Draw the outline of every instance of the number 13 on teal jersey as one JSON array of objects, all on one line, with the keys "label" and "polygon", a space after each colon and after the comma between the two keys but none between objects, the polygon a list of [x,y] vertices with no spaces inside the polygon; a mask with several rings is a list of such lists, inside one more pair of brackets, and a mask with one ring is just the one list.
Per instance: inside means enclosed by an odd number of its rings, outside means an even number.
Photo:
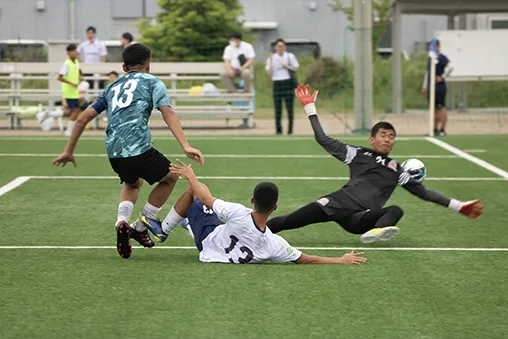
[{"label": "number 13 on teal jersey", "polygon": [[111,89],[114,94],[112,101],[112,106],[111,110],[113,111],[117,108],[123,108],[127,107],[132,103],[134,95],[134,91],[136,90],[138,83],[138,79],[132,79],[122,84],[119,84]]}]

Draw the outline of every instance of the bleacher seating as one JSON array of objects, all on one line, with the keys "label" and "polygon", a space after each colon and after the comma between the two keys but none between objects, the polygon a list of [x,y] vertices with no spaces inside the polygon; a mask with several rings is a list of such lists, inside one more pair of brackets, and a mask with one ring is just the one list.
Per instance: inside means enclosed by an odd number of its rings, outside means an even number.
[{"label": "bleacher seating", "polygon": [[[168,95],[173,106],[181,118],[219,119],[217,118],[230,119],[238,118],[246,120],[249,127],[253,127],[254,111],[254,95],[250,93],[239,93],[231,94],[220,88],[218,93],[210,94],[190,94],[189,89],[178,85],[183,81],[191,80],[202,84],[208,82],[220,80],[220,73],[225,69],[221,62],[205,63],[151,63],[151,73],[168,83]],[[60,84],[56,80],[61,65],[56,63],[0,63],[0,82],[9,82],[9,87],[0,89],[0,115],[7,115],[9,119],[9,128],[17,128],[21,126],[21,116],[12,112],[12,107],[16,106],[37,105],[41,103],[45,109],[54,106],[54,102],[61,100]],[[80,64],[84,74],[94,74],[94,76],[85,78],[94,82],[97,89],[99,81],[108,79],[106,74],[113,70],[123,75],[122,64],[118,63],[107,63],[103,64]],[[49,80],[47,88],[29,88],[27,80]],[[100,90],[90,89],[89,94],[92,99],[99,94]]]}]

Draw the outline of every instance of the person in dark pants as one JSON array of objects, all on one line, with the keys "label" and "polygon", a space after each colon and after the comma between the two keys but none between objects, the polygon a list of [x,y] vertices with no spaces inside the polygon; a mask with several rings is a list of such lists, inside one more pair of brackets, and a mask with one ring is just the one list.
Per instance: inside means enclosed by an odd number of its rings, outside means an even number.
[{"label": "person in dark pants", "polygon": [[275,111],[276,131],[277,134],[283,134],[281,123],[282,113],[282,104],[284,99],[286,104],[286,108],[288,112],[288,135],[293,134],[294,106],[294,90],[296,87],[296,79],[293,72],[297,71],[299,67],[299,64],[294,54],[286,52],[286,45],[283,39],[278,39],[275,44],[276,54],[270,53],[265,68],[269,76],[271,76],[273,83],[273,95]]},{"label": "person in dark pants", "polygon": [[[431,43],[430,49],[437,55],[436,61],[437,61],[435,73],[435,105],[434,128],[434,135],[439,136],[445,136],[446,132],[447,114],[445,105],[447,88],[445,79],[450,75],[453,70],[453,67],[448,58],[444,54],[440,53],[440,43],[438,39],[434,38]],[[422,94],[429,99],[430,79],[430,57],[427,63],[427,72],[425,73],[424,82],[422,88]]]}]

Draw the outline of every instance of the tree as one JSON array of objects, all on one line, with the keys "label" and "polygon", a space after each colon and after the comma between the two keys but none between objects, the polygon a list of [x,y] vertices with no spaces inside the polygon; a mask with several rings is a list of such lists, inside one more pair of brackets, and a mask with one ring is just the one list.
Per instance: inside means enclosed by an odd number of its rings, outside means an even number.
[{"label": "tree", "polygon": [[[372,27],[372,43],[374,50],[377,50],[380,42],[383,37],[388,26],[391,20],[390,0],[372,0],[372,16],[373,20]],[[330,4],[331,7],[341,11],[347,16],[350,23],[354,23],[354,9],[352,1],[357,1],[355,0],[351,0],[351,6],[345,6],[342,4],[342,0],[335,0],[335,4]],[[355,27],[350,27],[353,29]]]},{"label": "tree", "polygon": [[142,19],[138,24],[142,38],[138,40],[152,49],[153,59],[157,61],[216,61],[221,60],[223,50],[228,43],[228,35],[233,32],[246,33],[237,17],[243,14],[243,9],[238,0],[159,0],[158,4],[162,11],[157,14],[157,22],[154,26],[149,19]]}]

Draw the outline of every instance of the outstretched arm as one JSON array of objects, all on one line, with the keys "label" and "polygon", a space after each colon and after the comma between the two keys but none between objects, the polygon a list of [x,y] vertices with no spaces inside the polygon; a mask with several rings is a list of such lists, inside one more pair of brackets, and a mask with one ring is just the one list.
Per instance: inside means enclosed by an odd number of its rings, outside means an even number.
[{"label": "outstretched arm", "polygon": [[339,258],[324,257],[309,255],[303,253],[295,262],[298,264],[360,264],[365,262],[368,260],[362,256],[364,252],[356,252],[358,253],[352,252],[346,254]]},{"label": "outstretched arm", "polygon": [[268,260],[274,262],[293,262],[299,264],[358,264],[366,262],[368,260],[363,257],[364,252],[356,252],[352,251],[339,258],[323,257],[311,255],[308,255],[291,246],[285,239],[277,235],[272,235],[266,238],[266,241],[270,243],[268,247],[273,249],[273,252]]},{"label": "outstretched arm", "polygon": [[315,104],[318,92],[316,89],[312,95],[310,95],[310,85],[300,84],[295,91],[296,95],[304,107],[310,121],[314,133],[315,139],[329,154],[342,161],[348,164],[356,157],[357,148],[349,145],[336,139],[330,137],[324,132],[317,115]]},{"label": "outstretched arm", "polygon": [[78,118],[72,130],[71,135],[64,150],[62,154],[53,160],[53,165],[58,166],[62,165],[63,168],[67,162],[72,162],[75,168],[76,166],[76,162],[73,154],[78,141],[83,132],[86,125],[98,115],[98,113],[94,107],[88,107]]},{"label": "outstretched arm", "polygon": [[[448,198],[433,190],[429,189],[419,182],[411,178],[407,179],[401,179],[403,180],[407,180],[403,187],[412,194],[424,200],[432,202],[464,215],[472,219],[478,218],[483,212],[483,207],[478,200],[464,202],[451,198],[453,199]],[[406,177],[405,173],[409,176],[407,172],[402,172],[401,176]]]}]

